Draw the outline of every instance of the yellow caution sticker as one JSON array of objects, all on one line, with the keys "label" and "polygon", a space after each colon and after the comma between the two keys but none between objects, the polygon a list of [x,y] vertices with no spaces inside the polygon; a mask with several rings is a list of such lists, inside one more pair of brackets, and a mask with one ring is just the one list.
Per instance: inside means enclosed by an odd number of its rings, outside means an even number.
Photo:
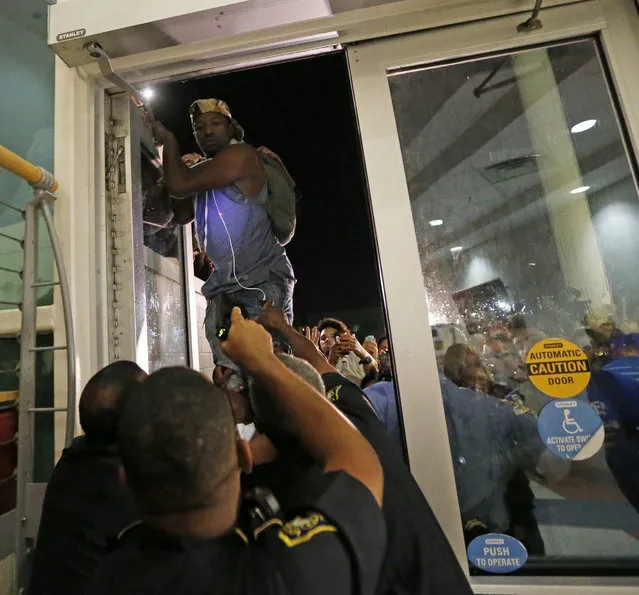
[{"label": "yellow caution sticker", "polygon": [[556,398],[567,398],[574,397],[585,389],[590,380],[591,374],[589,361],[584,351],[574,343],[563,339],[545,339],[535,344],[529,351],[526,358],[527,371],[531,382],[537,389],[549,396]]}]

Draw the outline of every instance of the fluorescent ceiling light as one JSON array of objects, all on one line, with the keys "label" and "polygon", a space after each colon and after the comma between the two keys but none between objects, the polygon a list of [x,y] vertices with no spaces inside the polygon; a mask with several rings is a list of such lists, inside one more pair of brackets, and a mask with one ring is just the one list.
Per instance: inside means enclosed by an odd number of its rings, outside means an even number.
[{"label": "fluorescent ceiling light", "polygon": [[571,194],[576,194],[583,193],[589,190],[590,188],[590,186],[586,186],[588,185],[584,186],[583,186],[575,188],[570,191]]},{"label": "fluorescent ceiling light", "polygon": [[458,253],[458,252],[462,251],[463,247],[461,246],[455,246],[450,249],[450,251],[454,253]]},{"label": "fluorescent ceiling light", "polygon": [[532,267],[536,266],[536,263],[534,262],[529,262],[528,265]]},{"label": "fluorescent ceiling light", "polygon": [[597,123],[597,119],[589,119],[578,123],[571,128],[571,133],[580,133],[588,130],[594,127]]},{"label": "fluorescent ceiling light", "polygon": [[430,221],[429,220],[429,224],[434,227],[437,226],[439,226],[443,224],[443,220],[439,219],[435,219]]}]

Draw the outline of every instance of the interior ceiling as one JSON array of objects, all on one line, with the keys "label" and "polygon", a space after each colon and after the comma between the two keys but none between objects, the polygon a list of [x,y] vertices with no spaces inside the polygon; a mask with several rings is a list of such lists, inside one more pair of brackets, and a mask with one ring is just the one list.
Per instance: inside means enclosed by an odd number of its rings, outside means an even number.
[{"label": "interior ceiling", "polygon": [[[409,188],[420,247],[432,255],[446,254],[451,246],[461,244],[468,248],[494,236],[496,224],[511,228],[543,213],[545,195],[534,158],[522,159],[535,153],[510,59],[494,58],[395,74],[390,81]],[[608,91],[604,83],[594,43],[587,41],[550,49],[550,53],[568,127],[587,119],[598,119],[597,127],[573,136],[575,152],[581,170],[583,183],[591,187],[590,193],[598,192],[628,176],[629,170]],[[474,92],[499,64],[499,69],[477,98]],[[444,219],[444,225],[433,228],[427,223],[435,219]],[[499,163],[510,165],[503,168],[490,167]],[[552,129],[548,134],[563,133]]]}]

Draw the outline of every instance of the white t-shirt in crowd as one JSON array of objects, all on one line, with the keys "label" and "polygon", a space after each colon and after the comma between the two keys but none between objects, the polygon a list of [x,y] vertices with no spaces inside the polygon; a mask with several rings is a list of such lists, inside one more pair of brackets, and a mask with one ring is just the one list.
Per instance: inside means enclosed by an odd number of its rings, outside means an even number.
[{"label": "white t-shirt in crowd", "polygon": [[360,386],[362,380],[365,376],[364,366],[360,364],[360,357],[351,351],[350,353],[339,360],[336,367],[339,373],[358,386]]}]

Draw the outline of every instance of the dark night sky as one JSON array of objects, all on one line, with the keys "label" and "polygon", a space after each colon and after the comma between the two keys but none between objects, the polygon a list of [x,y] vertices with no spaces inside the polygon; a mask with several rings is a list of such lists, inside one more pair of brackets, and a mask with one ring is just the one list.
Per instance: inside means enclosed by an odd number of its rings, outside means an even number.
[{"label": "dark night sky", "polygon": [[280,155],[297,183],[302,195],[298,210],[298,224],[295,237],[287,247],[298,281],[295,292],[296,323],[312,323],[306,317],[314,313],[381,306],[376,253],[372,237],[368,202],[361,164],[360,149],[345,58],[342,52],[313,58],[172,84],[157,89],[153,104],[156,117],[177,134],[183,153],[197,150],[191,131],[188,113],[189,104],[198,98],[217,97],[228,102],[234,117],[245,127],[247,141],[255,146],[265,145]]}]

